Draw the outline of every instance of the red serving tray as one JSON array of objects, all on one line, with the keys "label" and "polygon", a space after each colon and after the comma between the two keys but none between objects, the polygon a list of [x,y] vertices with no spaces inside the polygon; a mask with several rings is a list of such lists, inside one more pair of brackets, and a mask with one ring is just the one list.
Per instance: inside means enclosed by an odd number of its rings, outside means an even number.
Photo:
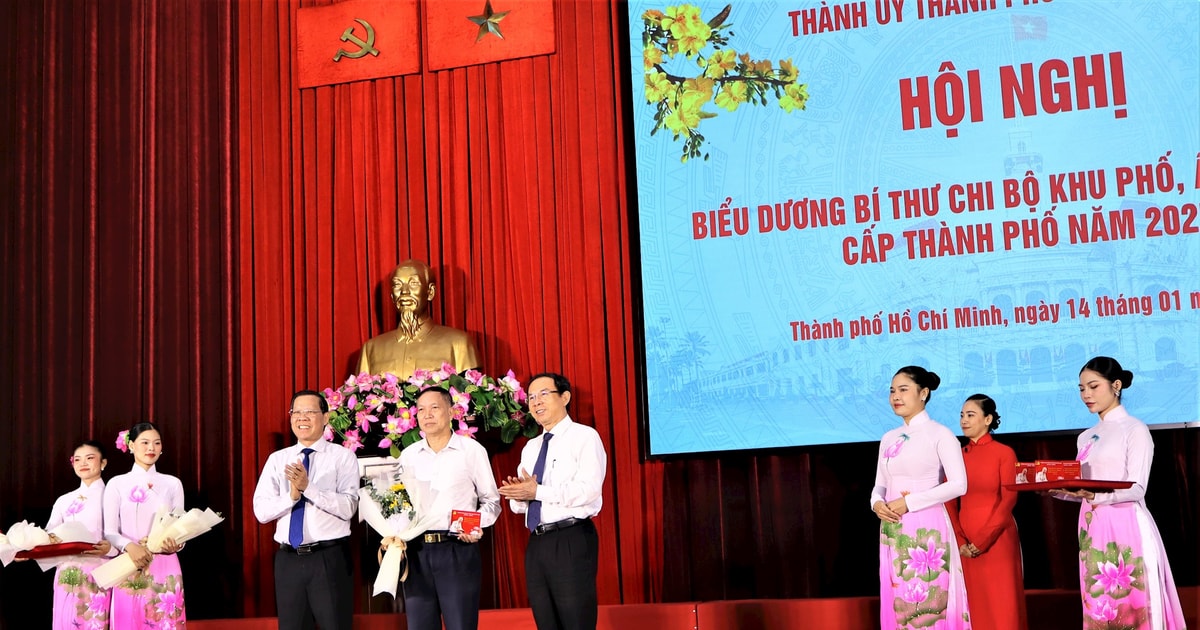
[{"label": "red serving tray", "polygon": [[74,555],[93,550],[95,543],[79,542],[37,546],[30,550],[18,551],[15,557],[19,559],[35,559]]},{"label": "red serving tray", "polygon": [[1073,490],[1104,491],[1129,488],[1133,486],[1133,481],[1098,480],[1092,479],[1075,479],[1071,480],[1057,480],[1027,483],[1011,483],[1002,485],[1006,489],[1020,491],[1035,491],[1061,489]]}]

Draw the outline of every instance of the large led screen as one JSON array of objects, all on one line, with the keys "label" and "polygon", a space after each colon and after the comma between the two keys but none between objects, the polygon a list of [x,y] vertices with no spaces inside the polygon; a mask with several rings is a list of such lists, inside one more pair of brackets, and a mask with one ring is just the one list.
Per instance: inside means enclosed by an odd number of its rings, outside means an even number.
[{"label": "large led screen", "polygon": [[1096,422],[1078,400],[1078,370],[1092,355],[1112,355],[1136,374],[1125,400],[1130,412],[1151,424],[1195,423],[1200,416],[1200,2],[889,0],[842,2],[803,1],[629,2],[630,51],[650,446],[653,455],[877,440],[898,422],[886,402],[890,378],[899,366],[917,363],[942,375],[929,409],[934,418],[955,427],[962,399],[979,391],[997,399],[1007,433],[1080,429]]}]

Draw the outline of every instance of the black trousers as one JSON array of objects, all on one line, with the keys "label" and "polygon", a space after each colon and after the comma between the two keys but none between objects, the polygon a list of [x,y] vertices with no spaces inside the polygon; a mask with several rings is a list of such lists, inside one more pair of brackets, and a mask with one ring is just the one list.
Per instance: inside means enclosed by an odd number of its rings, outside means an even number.
[{"label": "black trousers", "polygon": [[353,630],[353,587],[349,540],[347,537],[335,545],[320,548],[303,555],[291,550],[280,549],[275,555],[275,588],[280,630],[311,630],[315,623],[323,630]]},{"label": "black trousers", "polygon": [[444,620],[445,630],[478,630],[481,584],[481,557],[478,544],[450,541],[427,544],[415,541],[409,545],[406,554],[409,573],[407,580],[403,584],[406,618],[408,630],[440,630]]},{"label": "black trousers", "polygon": [[595,630],[597,623],[597,601],[596,580],[598,568],[598,537],[594,524],[589,520],[578,525],[540,535],[531,535],[526,554],[527,584],[530,602],[538,630]]}]

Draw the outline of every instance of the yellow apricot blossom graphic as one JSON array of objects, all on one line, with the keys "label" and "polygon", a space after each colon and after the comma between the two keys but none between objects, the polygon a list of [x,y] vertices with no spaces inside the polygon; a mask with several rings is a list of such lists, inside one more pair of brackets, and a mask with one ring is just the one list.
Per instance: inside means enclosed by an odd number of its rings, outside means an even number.
[{"label": "yellow apricot blossom graphic", "polygon": [[714,101],[716,105],[732,112],[736,110],[739,105],[746,102],[747,89],[745,83],[733,83],[722,87]]},{"label": "yellow apricot blossom graphic", "polygon": [[[729,47],[732,24],[725,23],[733,11],[731,4],[708,20],[704,20],[699,7],[687,3],[643,12],[643,55],[645,96],[648,103],[655,105],[653,135],[663,128],[672,131],[674,141],[683,140],[681,162],[702,156],[707,160],[710,156],[700,150],[706,140],[698,130],[702,121],[718,115],[702,108],[709,102],[732,113],[742,104],[767,106],[771,96],[785,113],[805,109],[808,97],[807,85],[798,82],[799,72],[791,59],[780,60],[776,66],[771,60],[756,60]],[[687,60],[694,59],[700,71],[699,76],[689,77],[670,72],[666,67],[680,55]]]},{"label": "yellow apricot blossom graphic", "polygon": [[[726,48],[725,50],[718,50],[708,57],[707,63],[700,61],[697,62],[703,66],[705,75],[714,78],[719,78],[735,70],[737,63],[737,52]],[[662,60],[660,55],[659,62],[661,64]]]}]

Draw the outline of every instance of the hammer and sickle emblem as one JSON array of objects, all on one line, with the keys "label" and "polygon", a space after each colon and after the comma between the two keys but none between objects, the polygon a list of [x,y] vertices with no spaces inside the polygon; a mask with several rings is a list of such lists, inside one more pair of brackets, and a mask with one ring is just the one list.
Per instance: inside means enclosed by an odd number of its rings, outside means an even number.
[{"label": "hammer and sickle emblem", "polygon": [[359,50],[352,52],[348,52],[343,49],[339,48],[333,59],[336,63],[343,57],[354,59],[360,58],[369,53],[374,56],[379,56],[379,51],[374,46],[375,36],[375,32],[372,26],[363,19],[355,18],[355,21],[363,26],[366,30],[367,37],[366,42],[353,34],[354,26],[348,27],[343,33],[340,38],[342,42],[352,42],[358,46]]}]

